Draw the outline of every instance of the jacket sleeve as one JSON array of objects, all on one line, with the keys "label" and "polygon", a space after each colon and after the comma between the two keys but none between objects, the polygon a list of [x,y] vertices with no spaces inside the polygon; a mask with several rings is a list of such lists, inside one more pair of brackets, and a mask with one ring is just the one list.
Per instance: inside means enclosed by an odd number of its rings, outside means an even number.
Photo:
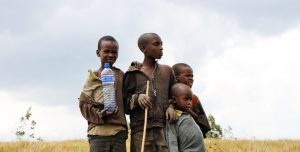
[{"label": "jacket sleeve", "polygon": [[190,115],[194,116],[193,117],[195,121],[199,126],[202,132],[204,137],[206,137],[205,135],[209,130],[210,132],[211,128],[208,121],[206,114],[199,99],[198,98],[197,96],[196,98],[197,102],[196,103],[195,108],[191,110],[195,113]]},{"label": "jacket sleeve", "polygon": [[99,104],[100,103],[94,102],[92,101],[91,97],[90,97],[83,93],[81,93],[79,100],[79,106],[82,116],[89,122],[96,124],[104,124],[105,122],[105,120],[101,117],[103,116],[103,112],[100,111],[103,109],[103,105]]},{"label": "jacket sleeve", "polygon": [[138,97],[140,93],[139,93],[135,91],[136,85],[136,79],[135,81],[134,75],[130,74],[131,73],[127,73],[124,75],[123,88],[123,94],[124,106],[125,112],[126,114],[130,114],[130,111],[134,109],[139,106],[138,103]]}]

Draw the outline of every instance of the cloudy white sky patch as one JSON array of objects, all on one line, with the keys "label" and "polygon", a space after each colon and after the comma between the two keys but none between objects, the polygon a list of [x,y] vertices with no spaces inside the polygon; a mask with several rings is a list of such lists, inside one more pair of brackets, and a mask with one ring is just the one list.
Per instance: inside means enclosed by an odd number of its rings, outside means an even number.
[{"label": "cloudy white sky patch", "polygon": [[[0,90],[1,100],[2,107],[1,105],[0,109],[1,113],[0,118],[1,122],[0,141],[7,140],[15,140],[16,138],[15,133],[18,126],[21,125],[20,120],[22,116],[24,116],[29,107],[32,107],[31,113],[32,115],[30,120],[33,120],[37,122],[36,127],[34,131],[36,138],[40,137],[45,140],[80,139],[85,138],[85,133],[87,125],[83,119],[77,119],[81,117],[80,111],[76,110],[78,106],[76,99],[71,99],[70,101],[74,100],[74,104],[69,104],[69,106],[56,104],[51,104],[51,101],[55,101],[54,97],[49,97],[52,99],[47,103],[38,97],[42,96],[45,97],[51,94],[56,94],[56,98],[60,98],[60,95],[57,95],[57,91],[46,89],[39,88],[35,90],[22,90],[10,92]],[[26,126],[28,127],[30,126],[29,121]],[[50,91],[47,93],[40,91]],[[29,133],[29,129],[26,129],[27,133]],[[16,92],[20,92],[17,95]]]},{"label": "cloudy white sky patch", "polygon": [[[286,126],[300,127],[300,126],[293,121],[300,119],[300,112],[294,107],[300,107],[298,93],[300,89],[299,73],[300,63],[297,61],[300,56],[299,50],[300,45],[296,40],[300,40],[300,25],[298,27],[282,34],[277,37],[265,37],[257,36],[249,40],[247,45],[243,44],[237,44],[231,47],[225,48],[224,53],[216,57],[210,58],[201,68],[200,72],[196,75],[204,86],[204,88],[201,94],[207,108],[207,110],[215,114],[221,123],[229,125],[235,130],[239,132],[238,136],[245,138],[250,137],[265,138],[266,134],[271,138],[286,138],[286,136],[296,138],[300,136],[293,130],[278,131]],[[273,132],[275,130],[280,132]]]}]

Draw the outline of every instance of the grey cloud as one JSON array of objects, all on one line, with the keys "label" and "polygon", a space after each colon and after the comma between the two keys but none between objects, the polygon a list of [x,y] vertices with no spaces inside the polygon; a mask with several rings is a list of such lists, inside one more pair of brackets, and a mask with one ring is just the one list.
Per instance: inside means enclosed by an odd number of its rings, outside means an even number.
[{"label": "grey cloud", "polygon": [[55,1],[37,1],[29,0],[27,1],[1,1],[0,10],[0,17],[1,21],[3,21],[0,26],[0,32],[4,30],[7,30],[15,34],[28,33],[33,31],[39,28],[42,19],[49,15],[57,5],[59,1],[53,0]]},{"label": "grey cloud", "polygon": [[181,3],[183,7],[187,7],[194,8],[200,10],[206,9],[228,17],[236,19],[239,24],[244,28],[262,33],[273,35],[282,32],[286,29],[299,23],[300,19],[300,12],[299,8],[300,6],[300,2],[296,0],[266,0],[262,1],[258,0],[248,0],[244,1],[234,0],[226,1],[222,0],[210,1],[199,1],[192,0],[188,1],[177,1],[174,3]]}]

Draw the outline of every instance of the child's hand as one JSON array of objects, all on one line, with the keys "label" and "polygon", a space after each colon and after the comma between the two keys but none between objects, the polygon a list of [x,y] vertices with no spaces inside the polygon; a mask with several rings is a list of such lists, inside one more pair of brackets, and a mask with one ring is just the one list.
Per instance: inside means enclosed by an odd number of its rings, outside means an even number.
[{"label": "child's hand", "polygon": [[142,109],[148,108],[147,109],[153,108],[152,107],[152,102],[150,101],[150,97],[145,94],[139,94],[138,101],[139,104]]},{"label": "child's hand", "polygon": [[100,116],[103,120],[104,119],[108,117],[112,117],[111,116],[118,113],[119,109],[116,105],[116,107],[114,111],[108,111],[103,109],[102,111],[101,109]]},{"label": "child's hand", "polygon": [[166,119],[170,122],[168,123],[173,123],[177,121],[178,118],[175,111],[173,106],[171,105],[167,108],[166,113]]}]

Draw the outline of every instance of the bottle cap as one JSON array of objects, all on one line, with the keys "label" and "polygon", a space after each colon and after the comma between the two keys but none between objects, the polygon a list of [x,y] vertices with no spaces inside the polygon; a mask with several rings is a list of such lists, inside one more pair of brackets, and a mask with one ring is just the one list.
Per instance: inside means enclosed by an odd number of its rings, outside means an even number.
[{"label": "bottle cap", "polygon": [[104,68],[110,68],[110,67],[109,63],[105,63],[104,66]]}]

